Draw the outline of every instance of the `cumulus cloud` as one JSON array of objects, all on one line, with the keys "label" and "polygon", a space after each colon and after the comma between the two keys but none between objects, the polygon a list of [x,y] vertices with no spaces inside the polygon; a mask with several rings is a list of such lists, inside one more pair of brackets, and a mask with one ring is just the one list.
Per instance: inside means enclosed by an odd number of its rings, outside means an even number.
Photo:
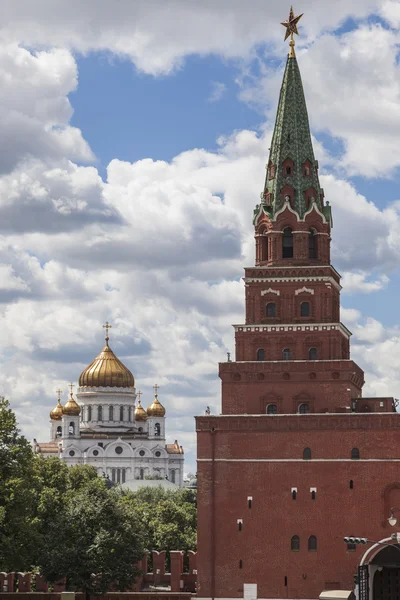
[{"label": "cumulus cloud", "polygon": [[374,280],[368,280],[369,276],[368,273],[356,271],[356,272],[345,272],[342,279],[342,285],[346,294],[363,293],[369,293],[379,291],[386,287],[389,282],[389,278],[385,275],[381,275]]}]

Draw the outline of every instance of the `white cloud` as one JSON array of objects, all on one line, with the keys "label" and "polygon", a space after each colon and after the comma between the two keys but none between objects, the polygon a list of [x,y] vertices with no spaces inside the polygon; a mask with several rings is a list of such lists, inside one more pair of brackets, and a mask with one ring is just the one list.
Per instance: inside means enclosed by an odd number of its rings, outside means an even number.
[{"label": "white cloud", "polygon": [[379,291],[385,288],[389,282],[389,278],[385,275],[381,275],[374,280],[367,280],[371,276],[367,273],[358,271],[353,272],[344,272],[341,283],[346,294],[353,294],[358,293],[367,294],[373,292]]},{"label": "white cloud", "polygon": [[211,83],[211,91],[208,100],[211,103],[217,102],[221,100],[227,89],[226,83],[215,81]]}]

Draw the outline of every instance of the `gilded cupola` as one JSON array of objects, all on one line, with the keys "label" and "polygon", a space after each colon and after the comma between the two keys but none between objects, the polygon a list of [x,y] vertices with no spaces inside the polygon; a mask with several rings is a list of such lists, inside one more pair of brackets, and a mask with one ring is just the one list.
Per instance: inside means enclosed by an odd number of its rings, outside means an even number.
[{"label": "gilded cupola", "polygon": [[159,387],[160,386],[156,385],[154,387],[155,391],[155,395],[154,399],[152,403],[147,409],[147,415],[150,417],[164,417],[166,412],[165,408],[163,406],[160,402],[158,398],[158,391]]},{"label": "gilded cupola", "polygon": [[146,411],[141,404],[140,395],[141,397],[141,392],[138,392],[138,402],[135,411],[135,421],[146,421],[147,417],[147,413]]},{"label": "gilded cupola", "polygon": [[63,407],[61,403],[61,390],[57,390],[58,395],[58,399],[56,407],[50,412],[50,419],[59,421],[62,419],[63,411]]},{"label": "gilded cupola", "polygon": [[77,416],[80,414],[81,410],[79,406],[73,397],[73,393],[72,389],[73,385],[71,382],[70,387],[71,389],[70,393],[70,397],[63,407],[63,415],[73,416]]},{"label": "gilded cupola", "polygon": [[106,345],[93,361],[81,374],[79,378],[79,387],[106,387],[133,388],[135,384],[134,377],[127,367],[117,358],[109,346],[109,341],[108,330],[112,327],[107,322],[104,326],[106,329]]}]

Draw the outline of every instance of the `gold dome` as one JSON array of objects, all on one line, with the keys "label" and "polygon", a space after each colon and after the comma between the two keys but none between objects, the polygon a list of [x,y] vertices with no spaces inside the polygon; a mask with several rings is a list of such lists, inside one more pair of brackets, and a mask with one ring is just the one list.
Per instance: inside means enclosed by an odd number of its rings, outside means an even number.
[{"label": "gold dome", "polygon": [[147,414],[144,408],[142,407],[140,398],[139,398],[137,406],[135,410],[135,421],[146,421],[147,417]]},{"label": "gold dome", "polygon": [[59,421],[62,417],[63,412],[63,408],[61,404],[60,396],[61,394],[61,390],[57,390],[58,396],[58,401],[56,406],[50,413],[50,419]]},{"label": "gold dome", "polygon": [[164,417],[166,412],[165,408],[163,406],[158,399],[158,395],[156,392],[153,403],[147,408],[147,415],[150,417]]},{"label": "gold dome", "polygon": [[[115,355],[109,346],[108,341],[109,339],[107,334],[106,341],[106,345],[94,360],[81,374],[79,378],[79,387],[112,387],[133,388],[135,384],[133,375]],[[107,327],[110,327],[107,323]]]},{"label": "gold dome", "polygon": [[70,397],[63,407],[63,415],[73,416],[77,416],[80,414],[81,410],[79,406],[73,397],[73,393],[71,389],[70,396]]}]

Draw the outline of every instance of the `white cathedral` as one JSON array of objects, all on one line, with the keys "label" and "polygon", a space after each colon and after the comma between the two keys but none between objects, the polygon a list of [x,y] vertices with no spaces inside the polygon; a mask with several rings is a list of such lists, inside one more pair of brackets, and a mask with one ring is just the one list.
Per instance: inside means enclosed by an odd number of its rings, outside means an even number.
[{"label": "white cathedral", "polygon": [[104,475],[115,483],[124,483],[132,480],[155,479],[167,479],[173,484],[183,487],[184,450],[176,441],[172,444],[165,444],[165,410],[158,398],[158,385],[154,386],[155,390],[154,400],[146,410],[141,405],[140,392],[136,393],[134,377],[127,367],[116,357],[109,345],[108,331],[111,326],[106,322],[106,345],[95,359],[80,375],[76,402],[73,396],[72,385],[69,400],[62,406],[59,389],[57,406],[50,412],[50,429],[51,441],[46,443],[34,441],[34,451],[45,456],[58,456],[69,465],[88,464],[95,467],[100,475]]}]

